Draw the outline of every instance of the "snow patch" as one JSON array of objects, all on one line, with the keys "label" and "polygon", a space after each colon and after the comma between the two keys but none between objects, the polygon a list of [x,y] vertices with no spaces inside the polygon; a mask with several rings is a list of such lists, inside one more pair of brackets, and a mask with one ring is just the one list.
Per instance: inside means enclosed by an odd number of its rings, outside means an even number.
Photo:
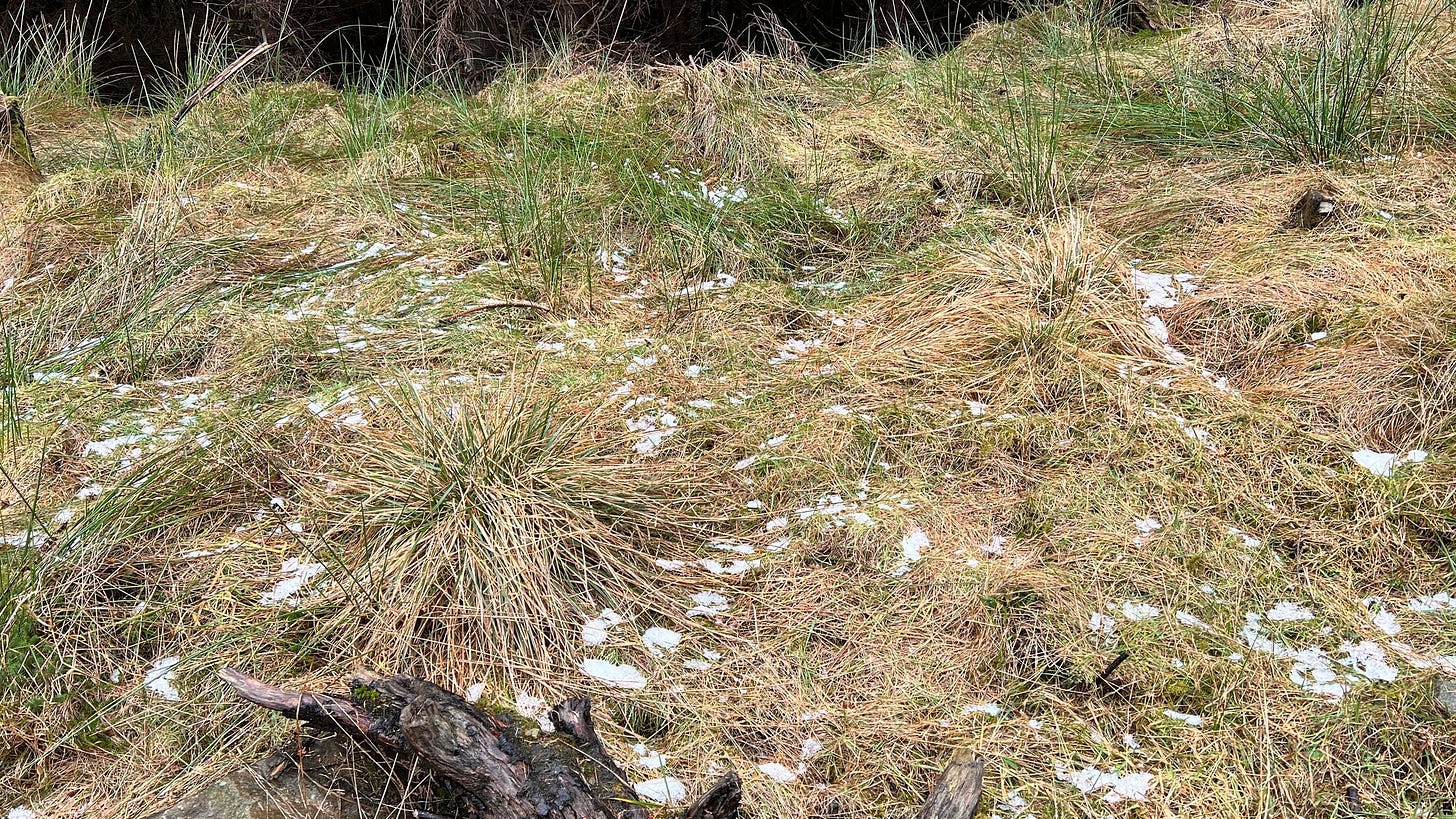
[{"label": "snow patch", "polygon": [[1114,803],[1125,800],[1138,801],[1145,801],[1153,782],[1153,774],[1137,772],[1121,775],[1091,767],[1073,773],[1058,771],[1056,775],[1058,780],[1067,782],[1086,795],[1105,790],[1101,797],[1105,802]]},{"label": "snow patch", "polygon": [[685,800],[687,793],[687,788],[682,782],[673,777],[664,776],[662,777],[634,783],[633,788],[637,795],[647,801],[659,804],[668,805],[677,804]]},{"label": "snow patch", "polygon": [[609,629],[624,622],[624,618],[613,610],[605,607],[597,618],[582,625],[581,632],[583,642],[589,646],[597,646],[603,644],[607,639]]},{"label": "snow patch", "polygon": [[650,627],[642,634],[642,639],[650,652],[656,656],[664,656],[665,652],[675,652],[682,639],[681,633],[662,627]]},{"label": "snow patch", "polygon": [[282,565],[283,579],[276,584],[273,589],[260,595],[259,600],[260,605],[270,606],[288,602],[296,604],[295,597],[311,579],[323,572],[326,567],[323,563],[302,562],[297,558],[287,558]]},{"label": "snow patch", "polygon": [[154,663],[152,667],[147,673],[143,681],[144,686],[156,696],[169,701],[180,701],[180,694],[174,684],[175,670],[180,661],[180,657],[174,655],[161,658]]},{"label": "snow patch", "polygon": [[1403,455],[1396,453],[1385,453],[1377,452],[1367,449],[1361,449],[1350,453],[1351,458],[1359,465],[1377,477],[1388,478],[1402,465],[1422,462],[1429,456],[1425,450],[1411,450]]},{"label": "snow patch", "polygon": [[626,689],[641,689],[646,687],[646,679],[636,667],[628,664],[618,665],[603,659],[584,659],[579,666],[579,670],[586,675],[610,686]]}]

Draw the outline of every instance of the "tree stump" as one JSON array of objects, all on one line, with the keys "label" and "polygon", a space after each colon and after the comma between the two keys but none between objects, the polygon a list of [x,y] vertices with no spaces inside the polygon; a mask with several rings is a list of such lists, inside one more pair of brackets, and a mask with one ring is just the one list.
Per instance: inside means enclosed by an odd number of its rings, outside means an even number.
[{"label": "tree stump", "polygon": [[13,98],[0,98],[0,216],[7,214],[24,201],[42,178],[38,165],[32,152],[19,101]]},{"label": "tree stump", "polygon": [[[549,714],[556,731],[541,734],[533,724],[509,712],[492,713],[426,681],[406,676],[356,676],[347,695],[311,694],[277,689],[230,668],[219,674],[244,700],[323,730],[339,732],[364,745],[410,760],[449,786],[434,816],[455,819],[648,819],[649,811],[633,795],[625,774],[608,753],[593,725],[589,700],[577,697],[558,704]],[[955,756],[931,792],[919,819],[971,819],[979,805],[983,765],[964,751]],[[680,819],[739,819],[742,795],[740,778],[730,771],[680,814]]]}]

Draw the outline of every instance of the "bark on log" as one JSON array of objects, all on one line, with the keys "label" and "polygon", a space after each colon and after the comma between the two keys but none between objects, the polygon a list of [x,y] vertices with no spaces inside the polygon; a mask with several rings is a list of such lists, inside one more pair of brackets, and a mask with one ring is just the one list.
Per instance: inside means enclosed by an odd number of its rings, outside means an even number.
[{"label": "bark on log", "polygon": [[38,164],[31,148],[20,105],[17,99],[0,97],[0,162],[12,163],[29,171],[37,181],[41,178]]},{"label": "bark on log", "polygon": [[[465,806],[459,815],[473,819],[647,819],[649,813],[633,796],[624,773],[607,751],[592,721],[590,700],[575,697],[556,706],[549,715],[557,731],[534,737],[531,724],[511,713],[492,713],[428,682],[406,676],[354,678],[349,695],[310,694],[275,688],[229,667],[219,674],[244,700],[324,730],[339,731],[359,741],[414,760],[455,787],[454,801]],[[933,788],[918,819],[972,819],[980,802],[983,764],[964,750],[953,758]],[[687,808],[679,819],[738,819],[743,791],[738,774],[730,772]]]},{"label": "bark on log", "polygon": [[0,225],[23,204],[43,178],[31,148],[19,102],[12,98],[0,97]]},{"label": "bark on log", "polygon": [[[427,768],[457,786],[469,808],[469,816],[481,819],[645,819],[646,813],[626,788],[625,778],[606,754],[590,719],[590,704],[586,699],[568,700],[552,712],[566,739],[531,741],[523,721],[510,715],[492,714],[428,682],[405,676],[355,678],[348,696],[291,692],[269,686],[231,668],[219,673],[246,701],[326,730],[338,730],[392,752],[414,756]],[[589,784],[579,769],[583,756],[592,764],[594,782]]]},{"label": "bark on log", "polygon": [[971,819],[977,811],[981,795],[984,766],[982,761],[973,757],[968,751],[961,751],[954,756],[931,791],[931,792],[917,819]]}]

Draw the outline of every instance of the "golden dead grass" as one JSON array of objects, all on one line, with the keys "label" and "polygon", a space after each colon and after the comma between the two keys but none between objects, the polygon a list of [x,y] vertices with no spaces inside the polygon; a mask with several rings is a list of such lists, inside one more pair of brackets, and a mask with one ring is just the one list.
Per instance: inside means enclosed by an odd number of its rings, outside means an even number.
[{"label": "golden dead grass", "polygon": [[[330,146],[249,165],[222,151],[246,93],[216,100],[213,141],[180,142],[161,179],[85,152],[36,190],[0,257],[6,332],[22,350],[71,351],[106,321],[125,328],[97,357],[6,369],[24,442],[5,448],[0,536],[39,520],[51,538],[38,581],[4,603],[7,688],[1,695],[5,797],[47,816],[141,816],[293,730],[236,705],[212,677],[222,663],[298,688],[335,688],[357,667],[420,673],[459,691],[483,682],[488,703],[589,693],[619,758],[636,742],[668,754],[668,774],[695,785],[729,765],[745,773],[754,817],[910,816],[948,754],[967,745],[988,760],[988,807],[1007,817],[1021,798],[1036,815],[1312,816],[1361,805],[1389,816],[1448,810],[1456,736],[1428,694],[1437,659],[1456,654],[1450,611],[1413,612],[1410,600],[1452,589],[1451,165],[1439,147],[1334,168],[1274,167],[1238,155],[1106,147],[1085,198],[1063,217],[1031,218],[976,195],[985,160],[941,107],[981,111],[974,90],[926,83],[927,62],[892,55],[819,73],[770,61],[644,72],[575,70],[503,81],[469,103],[420,99],[389,112],[390,138],[343,159],[343,103],[325,89],[269,87],[251,94],[318,96],[278,138]],[[568,216],[561,292],[540,282],[547,260],[505,254],[500,218],[538,219],[457,195],[498,189],[523,132],[568,147],[539,161],[573,182],[538,200]],[[1295,684],[1296,658],[1258,650],[1266,638],[1348,674],[1342,646],[1374,645],[1399,672],[1393,681],[1356,677],[1338,704]],[[1059,778],[1087,769],[1152,775],[1147,801],[1108,802]],[[1294,197],[1316,184],[1337,194],[1340,216],[1312,233],[1280,227]],[[497,311],[441,322],[482,299],[543,293],[557,312]],[[1299,28],[1310,9],[1287,4],[1233,19],[1247,33]],[[1172,306],[1149,308],[1133,270],[1191,278]],[[1350,460],[1363,447],[1429,456],[1379,479]],[[265,605],[292,561],[324,564],[291,605]],[[634,666],[645,687],[616,689],[580,673],[584,658]],[[148,307],[230,287],[229,295],[177,324]],[[156,261],[194,260],[155,301],[140,297]],[[148,693],[149,669],[175,655],[177,702]],[[579,629],[609,605],[628,618],[585,646]],[[676,651],[653,654],[641,638],[652,625],[681,633]],[[683,185],[615,176],[626,143],[633,162]],[[723,595],[720,615],[688,616],[699,591]],[[746,187],[742,204],[704,203],[702,191]],[[57,114],[79,147],[94,121]],[[0,565],[0,588],[27,569],[10,551]],[[1310,619],[1271,620],[1280,603],[1307,607]],[[1186,47],[1220,24],[1195,15]],[[766,762],[798,773],[781,784],[756,767]],[[104,457],[86,447],[140,434]],[[572,215],[583,200],[611,214]],[[1170,353],[1148,316],[1164,320]]]}]

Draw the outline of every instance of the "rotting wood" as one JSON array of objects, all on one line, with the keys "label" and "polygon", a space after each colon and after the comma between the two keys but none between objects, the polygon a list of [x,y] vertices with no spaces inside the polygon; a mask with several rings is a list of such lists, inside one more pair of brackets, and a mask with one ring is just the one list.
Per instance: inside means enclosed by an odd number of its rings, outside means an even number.
[{"label": "rotting wood", "polygon": [[[648,819],[649,811],[635,798],[624,772],[607,751],[593,724],[589,699],[566,699],[548,712],[555,732],[539,733],[531,723],[510,712],[492,713],[428,682],[407,676],[357,675],[348,695],[294,692],[271,686],[228,667],[219,674],[244,700],[323,730],[340,732],[359,743],[412,759],[452,787],[453,816],[471,819]],[[980,802],[984,764],[968,751],[957,752],[932,789],[918,819],[972,819]],[[742,782],[736,773],[729,772],[679,814],[681,819],[739,819],[742,799]]]},{"label": "rotting wood", "polygon": [[[569,700],[555,707],[551,718],[562,729],[560,740],[549,735],[533,740],[525,723],[512,715],[492,714],[431,683],[406,676],[354,678],[349,696],[292,692],[270,686],[231,668],[219,673],[244,700],[326,730],[337,730],[386,750],[416,757],[425,767],[454,785],[470,811],[464,815],[481,819],[646,819],[647,814],[631,793],[619,768],[611,761],[593,727],[588,699]],[[591,782],[582,773],[583,767],[590,769]]]},{"label": "rotting wood", "polygon": [[22,205],[43,178],[30,145],[30,139],[26,128],[19,101],[13,98],[0,97],[0,216],[8,220],[8,216]]},{"label": "rotting wood", "polygon": [[12,98],[0,97],[0,162],[14,163],[31,172],[38,181],[41,176],[39,166],[33,153],[19,100]]},{"label": "rotting wood", "polygon": [[932,789],[926,802],[918,815],[918,819],[970,819],[976,814],[981,797],[984,772],[984,763],[967,750],[962,750],[953,757]]}]

